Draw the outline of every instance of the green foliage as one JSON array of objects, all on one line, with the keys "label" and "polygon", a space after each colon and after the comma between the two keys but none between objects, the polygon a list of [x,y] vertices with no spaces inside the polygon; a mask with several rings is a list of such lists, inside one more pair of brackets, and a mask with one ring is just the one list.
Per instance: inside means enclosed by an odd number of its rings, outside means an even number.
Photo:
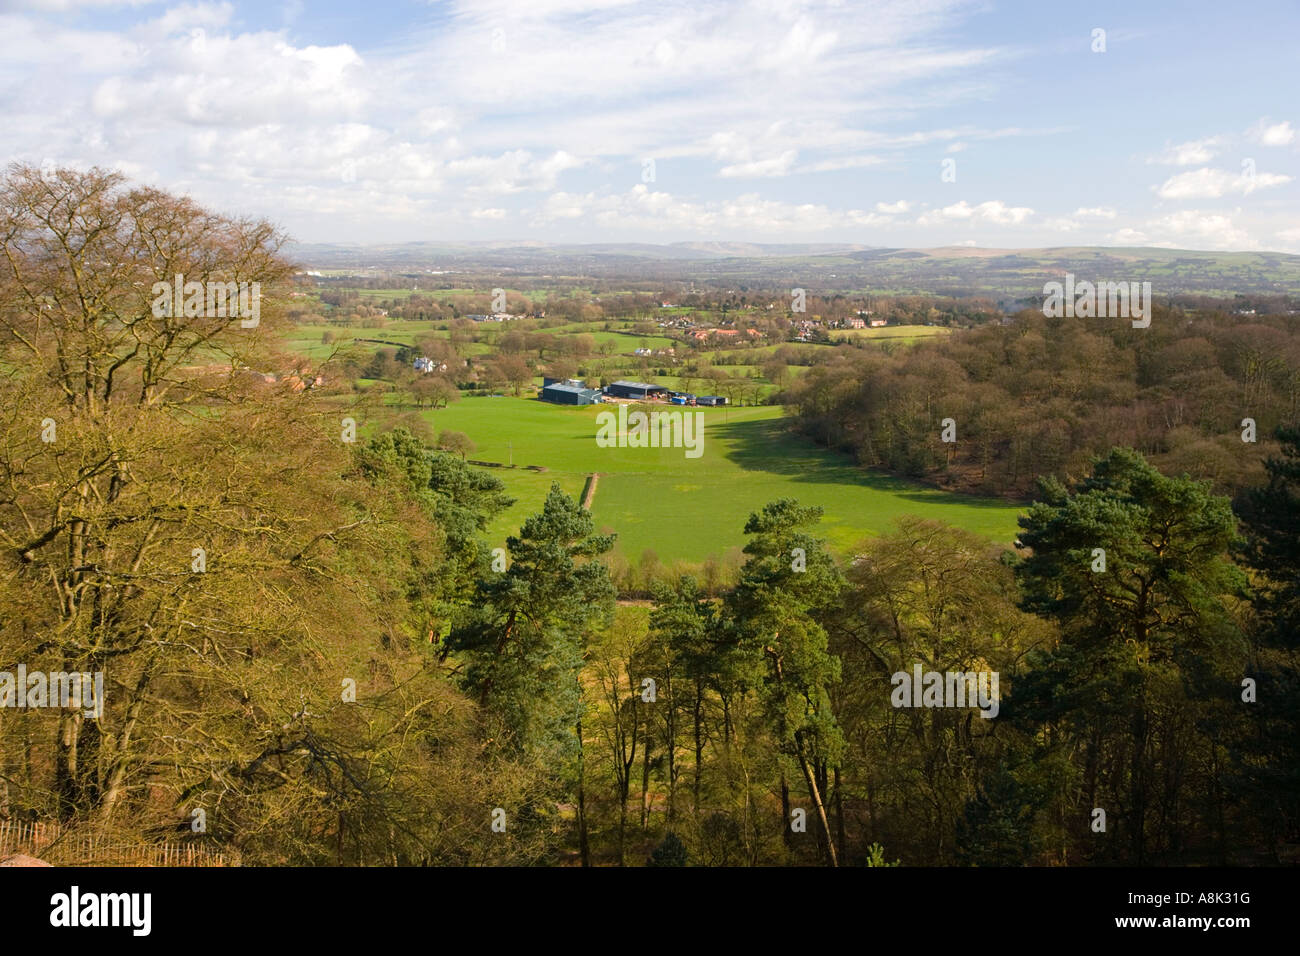
[{"label": "green foliage", "polygon": [[779,741],[786,752],[805,754],[814,759],[835,763],[843,744],[829,705],[828,688],[839,680],[839,659],[828,653],[828,639],[821,622],[835,606],[843,585],[842,575],[821,541],[803,529],[821,519],[821,508],[802,508],[792,499],[782,499],[765,506],[749,518],[744,531],[752,537],[744,550],[749,558],[742,570],[740,583],[728,601],[728,625],[755,671],[763,673],[764,698]]},{"label": "green foliage", "polygon": [[1271,646],[1295,650],[1300,629],[1300,429],[1279,429],[1277,434],[1281,447],[1281,456],[1268,458],[1265,465],[1269,481],[1265,486],[1249,490],[1244,497],[1240,511],[1247,530],[1244,555],[1249,565],[1262,573],[1263,581],[1256,595],[1256,607],[1271,622],[1260,633]]},{"label": "green foliage", "polygon": [[832,709],[829,690],[840,678],[840,659],[828,652],[828,636],[822,624],[835,606],[843,585],[842,575],[822,543],[804,529],[821,519],[821,508],[802,508],[792,499],[782,499],[765,506],[749,518],[744,531],[752,537],[744,550],[749,557],[741,573],[741,582],[727,601],[727,626],[750,661],[750,669],[763,675],[759,691],[778,751],[794,759],[816,811],[821,845],[829,861],[835,862],[833,843],[824,809],[826,767],[838,765],[845,743]]},{"label": "green foliage", "polygon": [[[1117,449],[1095,462],[1093,471],[1072,494],[1053,478],[1042,481],[1042,498],[1022,520],[1021,544],[1033,552],[1018,568],[1026,608],[1059,621],[1067,637],[1062,654],[1082,654],[1080,661],[1105,661],[1126,669],[1169,665],[1202,677],[1243,649],[1231,614],[1229,599],[1245,597],[1246,578],[1227,556],[1237,539],[1235,521],[1228,499],[1211,494],[1202,482],[1164,476],[1135,452]],[[1117,676],[1117,671],[1105,667],[1098,682],[1076,687],[1079,697],[1112,694],[1101,686]],[[1094,571],[1094,549],[1105,550],[1105,571]]]},{"label": "green foliage", "polygon": [[868,867],[896,867],[900,865],[900,861],[886,862],[884,854],[884,849],[882,845],[878,843],[873,843],[867,849],[867,857],[865,865]]},{"label": "green foliage", "polygon": [[956,826],[957,858],[970,865],[989,866],[1022,866],[1031,861],[1036,848],[1032,824],[1034,815],[1039,809],[1013,775],[1004,768],[993,773],[972,799],[968,801]]},{"label": "green foliage", "polygon": [[653,850],[647,863],[648,866],[657,867],[680,867],[689,865],[689,858],[686,848],[678,836],[670,830],[661,842]]},{"label": "green foliage", "polygon": [[1267,829],[1272,840],[1289,839],[1300,830],[1300,667],[1295,663],[1300,636],[1300,430],[1278,430],[1283,455],[1267,460],[1268,485],[1249,491],[1242,502],[1241,515],[1245,528],[1244,559],[1259,575],[1254,604],[1260,623],[1253,652],[1254,666],[1246,673],[1257,681],[1256,702],[1250,705],[1252,728],[1241,744],[1251,759],[1244,761],[1242,788],[1244,799]]},{"label": "green foliage", "polygon": [[569,757],[575,752],[574,728],[580,717],[579,671],[581,667],[583,638],[587,629],[609,621],[615,595],[605,566],[594,559],[611,549],[613,536],[593,534],[591,516],[554,484],[541,512],[525,521],[518,535],[507,538],[508,570],[479,583],[474,608],[464,622],[457,625],[448,638],[448,649],[465,655],[463,683],[495,720],[493,735],[502,746],[537,757]]},{"label": "green foliage", "polygon": [[[1227,557],[1236,540],[1235,521],[1227,499],[1212,495],[1203,483],[1162,475],[1135,452],[1117,449],[1094,463],[1093,472],[1072,493],[1051,478],[1042,482],[1043,498],[1022,521],[1021,542],[1033,552],[1018,568],[1025,607],[1055,620],[1061,628],[1060,645],[1030,657],[1031,670],[1017,689],[1011,713],[1027,726],[1043,723],[1069,729],[1067,734],[1045,736],[1045,747],[1075,747],[1084,769],[1083,800],[1069,811],[1078,819],[1093,806],[1107,808],[1121,838],[1100,845],[1112,856],[1126,842],[1131,860],[1145,861],[1149,838],[1169,835],[1148,833],[1153,805],[1162,815],[1176,798],[1156,761],[1209,761],[1213,738],[1205,730],[1224,720],[1245,647],[1233,613],[1235,601],[1245,595],[1245,578]],[[1094,548],[1105,549],[1105,570],[1095,563]]]},{"label": "green foliage", "polygon": [[439,574],[424,577],[416,583],[417,595],[432,615],[431,628],[441,632],[459,608],[469,603],[478,580],[489,574],[491,554],[480,534],[499,514],[513,504],[500,479],[485,470],[472,467],[452,453],[432,450],[406,429],[400,427],[375,436],[357,451],[358,470],[373,482],[395,481],[404,485],[434,519],[445,535]]}]

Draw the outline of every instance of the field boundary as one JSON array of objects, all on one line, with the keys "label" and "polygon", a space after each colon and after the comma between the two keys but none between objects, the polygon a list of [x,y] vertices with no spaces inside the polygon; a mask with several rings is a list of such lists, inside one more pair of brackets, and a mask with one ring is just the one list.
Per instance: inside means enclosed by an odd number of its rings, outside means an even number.
[{"label": "field boundary", "polygon": [[582,508],[589,511],[597,486],[600,475],[593,472],[587,476],[582,493],[581,504]]}]

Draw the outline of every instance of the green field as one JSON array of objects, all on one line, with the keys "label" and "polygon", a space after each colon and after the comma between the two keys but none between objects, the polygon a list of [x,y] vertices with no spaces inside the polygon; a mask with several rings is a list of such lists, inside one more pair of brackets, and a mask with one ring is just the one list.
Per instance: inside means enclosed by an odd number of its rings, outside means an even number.
[{"label": "green field", "polygon": [[[601,448],[595,443],[597,407],[568,408],[527,399],[475,397],[423,415],[435,429],[463,430],[478,445],[472,459],[505,463],[513,459],[514,469],[493,469],[519,501],[488,530],[492,541],[502,541],[529,514],[537,511],[553,480],[571,495],[579,495],[589,472],[601,474],[591,510],[598,528],[619,533],[617,548],[633,560],[649,547],[663,560],[682,559],[696,561],[743,544],[745,518],[765,502],[785,496],[825,508],[820,533],[842,552],[866,537],[889,530],[895,518],[908,513],[940,519],[997,541],[1011,543],[1020,507],[1005,502],[960,496],[861,470],[846,457],[819,449],[786,433],[778,407],[704,409],[703,455],[687,459],[683,449]],[[545,473],[525,469],[529,464],[546,467]]]},{"label": "green field", "polygon": [[885,340],[898,340],[908,344],[921,339],[950,334],[952,329],[941,326],[913,325],[899,325],[874,328],[833,330],[829,333],[831,340],[836,342],[858,339]]},{"label": "green field", "polygon": [[[283,340],[286,350],[318,360],[325,359],[337,350],[341,351],[358,340],[378,340],[413,345],[417,337],[448,338],[449,332],[435,328],[442,323],[431,321],[420,322],[395,320],[380,328],[364,328],[359,326],[297,325],[284,335]],[[485,343],[463,342],[458,346],[461,355],[476,356],[493,352],[492,347]],[[369,354],[381,349],[395,347],[371,341],[359,341],[354,344]],[[333,342],[325,345],[321,339],[324,332],[333,334]]]}]

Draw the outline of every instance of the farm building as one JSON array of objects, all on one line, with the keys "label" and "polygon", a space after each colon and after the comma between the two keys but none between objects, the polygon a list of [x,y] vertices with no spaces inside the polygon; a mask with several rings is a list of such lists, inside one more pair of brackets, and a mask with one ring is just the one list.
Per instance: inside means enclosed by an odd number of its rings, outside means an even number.
[{"label": "farm building", "polygon": [[606,387],[605,392],[610,397],[641,400],[654,398],[663,399],[667,397],[669,391],[666,387],[653,384],[619,380]]},{"label": "farm building", "polygon": [[586,405],[600,403],[601,395],[597,389],[589,389],[574,385],[555,383],[543,387],[540,393],[540,398],[545,401],[559,404],[578,405]]},{"label": "farm building", "polygon": [[584,380],[574,378],[562,379],[543,375],[542,386],[544,388],[553,384],[562,384],[584,388],[585,384]]},{"label": "farm building", "polygon": [[722,396],[698,396],[696,400],[697,406],[721,406],[727,404],[727,399]]}]

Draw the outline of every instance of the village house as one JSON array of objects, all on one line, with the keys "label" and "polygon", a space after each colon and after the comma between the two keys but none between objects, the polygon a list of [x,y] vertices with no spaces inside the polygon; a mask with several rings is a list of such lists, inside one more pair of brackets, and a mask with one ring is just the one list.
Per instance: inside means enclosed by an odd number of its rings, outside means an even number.
[{"label": "village house", "polygon": [[425,374],[429,374],[435,372],[446,372],[448,367],[445,362],[438,363],[433,359],[426,356],[415,357],[412,364],[415,371]]}]

